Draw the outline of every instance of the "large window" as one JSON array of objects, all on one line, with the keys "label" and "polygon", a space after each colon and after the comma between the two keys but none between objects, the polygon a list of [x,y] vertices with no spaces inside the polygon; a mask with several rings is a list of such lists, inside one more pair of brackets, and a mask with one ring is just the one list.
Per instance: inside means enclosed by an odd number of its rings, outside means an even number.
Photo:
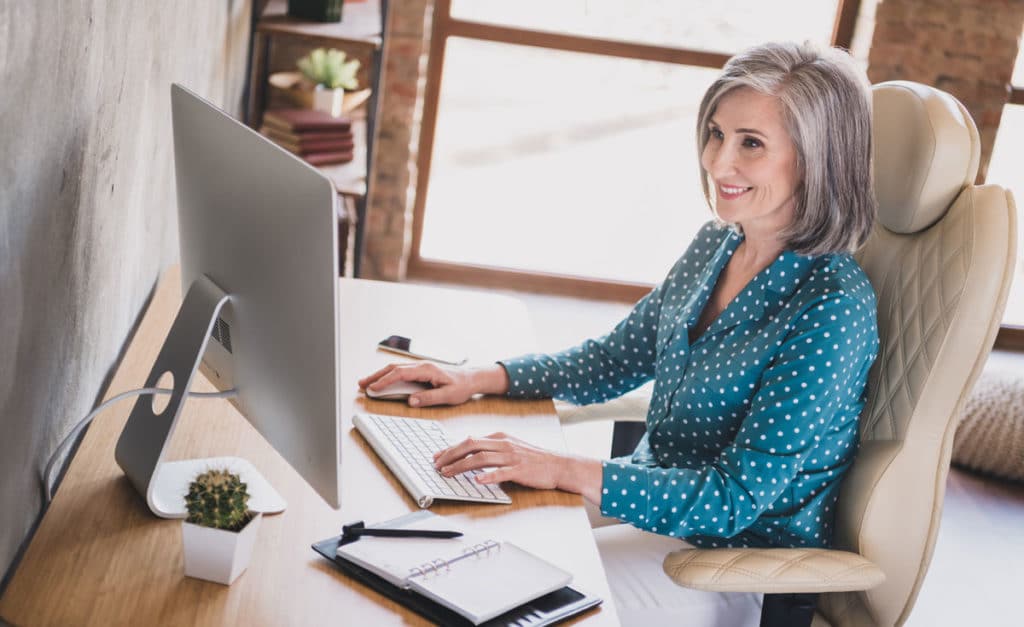
[{"label": "large window", "polygon": [[424,258],[537,272],[653,283],[660,279],[710,213],[702,201],[693,136],[699,97],[718,73],[711,69],[573,53],[454,38],[449,40],[431,169],[431,180],[420,252]]},{"label": "large window", "polygon": [[1012,81],[1013,85],[1011,102],[1004,106],[998,132],[985,182],[1002,185],[1014,194],[1018,210],[1018,249],[1014,280],[1003,319],[1004,325],[1022,328],[1011,333],[1017,338],[1014,343],[1024,349],[1024,236],[1024,226],[1020,212],[1024,204],[1024,170],[1021,166],[1024,161],[1024,47],[1022,47],[1016,61]]},{"label": "large window", "polygon": [[771,39],[814,40],[848,46],[858,2],[809,0],[762,1],[644,0],[625,4],[608,0],[450,0],[436,0],[426,93],[410,275],[617,298],[635,298],[659,281],[709,215],[700,189],[694,145],[695,116],[702,94],[728,56],[749,45]]}]

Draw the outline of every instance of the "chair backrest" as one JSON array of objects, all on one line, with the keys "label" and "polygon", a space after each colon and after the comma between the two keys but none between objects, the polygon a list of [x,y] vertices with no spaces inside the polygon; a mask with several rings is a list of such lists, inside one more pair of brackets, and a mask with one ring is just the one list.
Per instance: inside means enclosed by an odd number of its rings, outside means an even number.
[{"label": "chair backrest", "polygon": [[873,90],[874,111],[875,181],[879,205],[879,221],[867,245],[856,256],[876,289],[881,349],[869,378],[869,399],[861,420],[860,450],[843,484],[837,508],[837,546],[862,554],[883,568],[888,579],[881,585],[867,592],[823,594],[818,609],[833,625],[900,625],[908,618],[930,562],[941,513],[954,433],[962,404],[982,368],[999,327],[1010,284],[1016,252],[1016,219],[1012,194],[995,185],[974,186],[980,151],[979,133],[966,109],[949,94],[920,84],[899,81],[879,84]]}]

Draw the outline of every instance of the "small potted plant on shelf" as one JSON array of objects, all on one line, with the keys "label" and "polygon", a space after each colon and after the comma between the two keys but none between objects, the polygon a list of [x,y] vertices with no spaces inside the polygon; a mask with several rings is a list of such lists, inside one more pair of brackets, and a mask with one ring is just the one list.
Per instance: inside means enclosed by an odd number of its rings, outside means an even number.
[{"label": "small potted plant on shelf", "polygon": [[210,470],[197,476],[190,484],[186,500],[187,517],[183,525],[185,575],[229,585],[246,569],[250,561],[261,517],[260,513],[249,511],[247,487],[237,475],[224,470]]},{"label": "small potted plant on shelf", "polygon": [[357,90],[358,84],[356,76],[360,66],[359,59],[346,60],[346,54],[340,50],[318,48],[298,61],[298,67],[308,83],[313,86],[313,109],[324,111],[336,117],[341,115],[345,91]]},{"label": "small potted plant on shelf", "polygon": [[353,113],[369,100],[371,89],[359,89],[357,74],[361,65],[358,59],[347,60],[342,51],[321,49],[322,53],[316,51],[300,60],[299,67],[304,71],[284,71],[271,73],[267,78],[271,96],[271,101],[293,106],[323,110],[336,117]]}]

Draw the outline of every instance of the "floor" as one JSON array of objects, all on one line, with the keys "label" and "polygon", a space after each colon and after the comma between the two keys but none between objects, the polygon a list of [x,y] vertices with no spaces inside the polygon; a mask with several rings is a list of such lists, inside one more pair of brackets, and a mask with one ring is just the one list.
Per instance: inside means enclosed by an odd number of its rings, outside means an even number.
[{"label": "floor", "polygon": [[[919,627],[974,625],[1001,626],[1024,624],[1018,600],[1024,583],[1024,484],[997,480],[954,468],[949,476],[942,522],[929,572],[907,625]],[[533,319],[539,350],[553,351],[607,331],[629,311],[629,305],[523,293],[508,292],[524,301]],[[610,444],[611,424],[570,425],[565,431],[568,448],[577,453],[600,457],[607,456]],[[1020,371],[1024,377],[1024,355],[996,352],[986,367]]]}]

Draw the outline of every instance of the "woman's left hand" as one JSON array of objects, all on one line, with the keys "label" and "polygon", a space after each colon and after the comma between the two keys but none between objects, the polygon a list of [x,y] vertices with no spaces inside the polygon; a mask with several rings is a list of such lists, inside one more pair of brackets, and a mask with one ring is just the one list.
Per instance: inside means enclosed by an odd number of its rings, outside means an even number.
[{"label": "woman's left hand", "polygon": [[560,479],[564,472],[567,460],[564,456],[536,447],[499,431],[484,437],[471,437],[456,445],[434,453],[435,466],[440,474],[449,477],[468,471],[493,466],[493,471],[478,475],[477,479],[479,483],[489,484],[511,481],[530,487],[542,489],[558,488]]},{"label": "woman's left hand", "polygon": [[545,450],[503,433],[499,432],[481,438],[471,437],[456,445],[435,453],[434,459],[436,470],[446,477],[481,468],[495,468],[495,470],[477,475],[476,480],[484,485],[510,481],[529,487],[541,489],[557,489],[580,494],[592,502],[599,503],[602,478],[602,465],[600,460],[590,459],[560,454]]}]

